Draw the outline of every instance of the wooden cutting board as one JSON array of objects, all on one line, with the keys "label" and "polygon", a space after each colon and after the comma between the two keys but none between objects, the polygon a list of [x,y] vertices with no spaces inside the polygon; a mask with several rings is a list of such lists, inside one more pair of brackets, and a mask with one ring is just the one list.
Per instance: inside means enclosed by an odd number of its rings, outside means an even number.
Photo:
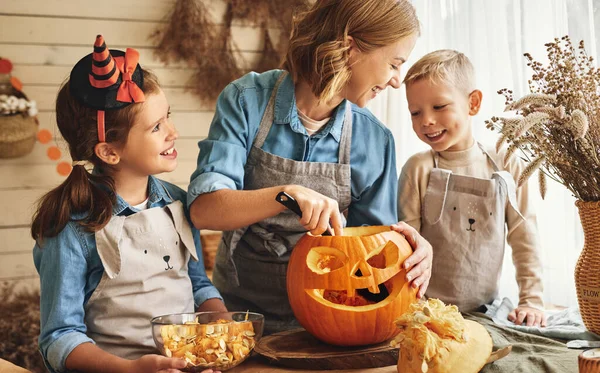
[{"label": "wooden cutting board", "polygon": [[[256,345],[254,352],[267,359],[270,363],[285,367],[298,369],[323,370],[364,369],[397,365],[398,359],[398,349],[392,347],[386,342],[376,345],[357,347],[341,347],[329,345],[318,340],[303,329],[295,329],[270,335],[263,338]],[[510,345],[493,351],[486,363],[491,363],[508,355],[512,349]]]},{"label": "wooden cutting board", "polygon": [[398,360],[398,349],[392,347],[386,342],[376,345],[356,347],[341,347],[329,345],[318,340],[303,329],[295,329],[288,331],[282,332],[263,337],[257,344],[254,351],[274,364],[291,368],[318,370],[351,369],[364,369],[396,365]]}]

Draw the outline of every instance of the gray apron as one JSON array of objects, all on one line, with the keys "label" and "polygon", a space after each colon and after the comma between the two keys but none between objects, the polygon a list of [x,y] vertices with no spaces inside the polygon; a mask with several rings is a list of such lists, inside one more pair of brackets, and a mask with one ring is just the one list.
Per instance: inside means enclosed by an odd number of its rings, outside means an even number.
[{"label": "gray apron", "polygon": [[[271,333],[299,326],[293,315],[287,296],[286,281],[287,266],[292,249],[306,230],[299,222],[297,216],[291,211],[286,209],[282,213],[246,227],[232,231],[223,232],[223,238],[219,246],[213,276],[213,282],[220,292],[228,309],[232,311],[240,311],[251,310],[265,315],[265,334]],[[345,116],[339,148],[339,163],[309,162],[296,161],[271,154],[261,149],[273,123],[275,99],[280,83],[288,73],[284,71],[279,78],[274,88],[249,154],[245,168],[244,190],[253,190],[281,185],[296,184],[309,188],[338,201],[340,211],[346,210],[351,203],[350,154],[352,128],[351,105],[347,102]]]},{"label": "gray apron", "polygon": [[194,312],[194,301],[191,281],[188,274],[188,263],[190,255],[198,261],[192,232],[180,201],[176,201],[166,206],[147,209],[128,216],[113,216],[108,224],[95,234],[98,253],[104,267],[104,273],[98,286],[85,306],[85,323],[87,327],[87,335],[94,340],[99,347],[108,352],[127,359],[136,359],[146,354],[158,352],[153,340],[150,320],[156,316],[173,313]]},{"label": "gray apron", "polygon": [[474,310],[485,304],[489,304],[498,296],[498,283],[503,263],[506,228],[505,219],[505,208],[512,208],[519,213],[516,203],[516,187],[513,177],[506,171],[501,171],[487,152],[478,144],[495,170],[490,180],[455,174],[451,171],[438,168],[439,154],[434,154],[434,168],[431,172],[422,209],[421,235],[430,242],[433,248],[432,274],[426,296],[434,298],[438,298],[445,302],[457,305],[462,312]]}]

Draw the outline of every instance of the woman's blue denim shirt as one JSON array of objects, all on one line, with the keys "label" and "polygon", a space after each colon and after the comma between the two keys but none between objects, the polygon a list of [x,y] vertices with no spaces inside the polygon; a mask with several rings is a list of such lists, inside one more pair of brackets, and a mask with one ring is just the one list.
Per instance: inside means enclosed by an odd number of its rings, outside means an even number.
[{"label": "woman's blue denim shirt", "polygon": [[[367,109],[363,109],[345,100],[334,110],[332,118],[322,130],[310,137],[298,117],[293,82],[289,74],[282,82],[276,96],[274,112],[274,123],[267,137],[262,149],[278,156],[299,161],[314,162],[338,162],[338,151],[346,105],[351,105],[353,123],[351,149],[351,204],[348,211],[347,226],[371,225],[389,225],[397,222],[397,181],[394,140],[390,131]],[[207,138],[199,142],[200,150],[195,171],[188,189],[188,205],[201,194],[222,189],[244,190],[244,167],[264,112],[281,70],[272,70],[261,74],[250,73],[229,84],[219,96],[214,117]]]},{"label": "woman's blue denim shirt", "polygon": [[[50,372],[65,372],[65,360],[75,347],[82,343],[94,341],[85,334],[87,329],[84,320],[84,307],[101,280],[104,270],[96,248],[95,235],[86,231],[72,219],[57,236],[44,239],[43,248],[36,244],[33,251],[35,265],[40,275],[41,289],[41,327],[39,341],[40,351]],[[192,227],[193,235],[199,261],[189,260],[188,270],[193,289],[193,295],[196,307],[211,298],[221,298],[220,294],[207,277],[204,266],[199,231]],[[186,192],[174,185],[150,176],[148,184],[149,192],[148,208],[163,207],[177,199],[185,203]],[[118,195],[117,202],[113,209],[113,215],[127,216],[138,212]]]}]

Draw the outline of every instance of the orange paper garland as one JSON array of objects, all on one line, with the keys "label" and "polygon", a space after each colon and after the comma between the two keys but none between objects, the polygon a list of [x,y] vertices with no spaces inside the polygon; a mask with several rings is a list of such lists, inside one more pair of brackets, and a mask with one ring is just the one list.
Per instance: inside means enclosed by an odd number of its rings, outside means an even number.
[{"label": "orange paper garland", "polygon": [[[37,132],[37,139],[39,143],[44,144],[49,144],[53,137],[51,132],[47,129],[43,129]],[[59,175],[67,177],[70,173],[72,169],[72,165],[68,162],[62,161],[56,165],[56,170]],[[60,159],[62,155],[62,151],[55,145],[51,145],[47,150],[47,155],[50,160],[56,161]]]}]

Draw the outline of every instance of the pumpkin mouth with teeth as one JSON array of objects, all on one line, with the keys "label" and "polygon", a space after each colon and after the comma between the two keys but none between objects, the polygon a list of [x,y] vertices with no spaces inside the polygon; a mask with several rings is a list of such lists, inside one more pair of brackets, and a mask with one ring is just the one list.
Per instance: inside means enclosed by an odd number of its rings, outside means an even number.
[{"label": "pumpkin mouth with teeth", "polygon": [[297,319],[306,330],[319,339],[330,344],[347,346],[380,343],[393,337],[398,334],[393,321],[405,312],[410,304],[416,301],[416,290],[411,288],[405,279],[405,272],[402,268],[402,263],[412,253],[412,249],[402,235],[392,230],[387,226],[373,226],[369,227],[345,228],[343,236],[313,236],[309,234],[302,237],[293,250],[289,263],[287,277],[287,289],[291,306]]}]

